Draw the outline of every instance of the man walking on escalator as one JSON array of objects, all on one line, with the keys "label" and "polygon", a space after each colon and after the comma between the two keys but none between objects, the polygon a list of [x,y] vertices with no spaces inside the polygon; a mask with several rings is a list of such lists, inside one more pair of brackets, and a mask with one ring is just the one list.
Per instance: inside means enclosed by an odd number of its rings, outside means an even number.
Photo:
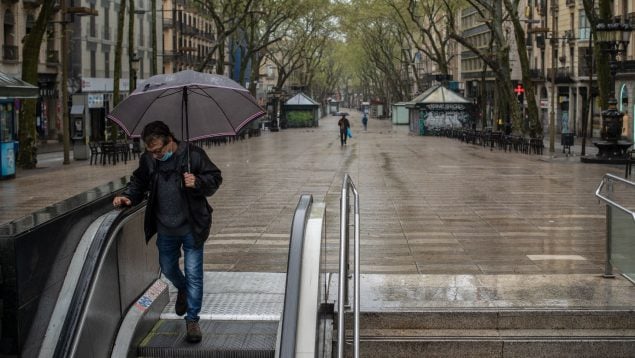
[{"label": "man walking on escalator", "polygon": [[[202,303],[203,287],[203,246],[211,231],[212,209],[205,198],[215,193],[222,182],[221,172],[202,149],[192,144],[177,141],[167,125],[159,120],[146,125],[142,133],[142,139],[146,146],[146,151],[140,158],[139,167],[134,171],[131,179],[123,193],[112,200],[115,207],[135,205],[141,202],[148,193],[144,224],[146,243],[156,233],[160,265],[163,275],[169,279],[178,291],[175,307],[176,315],[185,316],[188,341],[194,343],[201,342],[202,336],[198,321]],[[184,255],[184,272],[178,267],[182,248]]]}]

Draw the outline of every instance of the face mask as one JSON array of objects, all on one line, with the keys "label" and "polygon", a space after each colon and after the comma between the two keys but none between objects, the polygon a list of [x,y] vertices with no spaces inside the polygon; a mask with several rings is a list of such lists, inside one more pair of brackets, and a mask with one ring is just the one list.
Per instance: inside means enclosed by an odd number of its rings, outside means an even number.
[{"label": "face mask", "polygon": [[163,156],[164,157],[157,159],[160,161],[167,161],[173,154],[173,152],[171,151],[166,152]]}]

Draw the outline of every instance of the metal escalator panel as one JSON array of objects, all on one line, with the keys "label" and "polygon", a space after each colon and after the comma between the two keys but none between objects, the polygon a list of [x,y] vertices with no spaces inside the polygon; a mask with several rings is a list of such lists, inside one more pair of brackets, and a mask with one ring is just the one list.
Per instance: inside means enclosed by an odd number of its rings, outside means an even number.
[{"label": "metal escalator panel", "polygon": [[199,321],[203,338],[202,342],[195,344],[188,343],[185,339],[185,321],[181,319],[175,320],[159,320],[150,332],[141,343],[137,350],[138,357],[172,357],[176,358],[187,357],[203,357],[265,358],[274,357],[278,325],[278,321],[221,321],[203,320]]}]

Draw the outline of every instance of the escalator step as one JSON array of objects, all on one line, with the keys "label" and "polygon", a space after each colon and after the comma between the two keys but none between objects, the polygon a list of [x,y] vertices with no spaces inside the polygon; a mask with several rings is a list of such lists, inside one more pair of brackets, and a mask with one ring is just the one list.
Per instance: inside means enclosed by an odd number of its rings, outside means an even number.
[{"label": "escalator step", "polygon": [[203,338],[201,342],[196,344],[188,343],[185,339],[185,322],[182,318],[178,320],[160,320],[142,341],[137,350],[138,357],[190,357],[205,358],[209,357],[258,358],[273,357],[275,352],[276,338],[278,326],[278,321],[219,321],[203,320],[199,322]]}]

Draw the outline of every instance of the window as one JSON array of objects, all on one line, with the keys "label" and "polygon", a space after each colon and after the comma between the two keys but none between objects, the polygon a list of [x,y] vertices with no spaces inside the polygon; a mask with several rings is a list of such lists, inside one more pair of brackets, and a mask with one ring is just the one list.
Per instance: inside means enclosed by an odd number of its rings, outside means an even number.
[{"label": "window", "polygon": [[56,42],[55,37],[54,24],[50,23],[47,25],[46,38],[46,63],[58,63],[59,59],[58,58],[58,53],[55,49]]},{"label": "window", "polygon": [[3,46],[2,51],[3,49],[2,58],[5,60],[17,60],[18,50],[16,45],[15,47],[15,23],[14,19],[13,14],[10,10],[6,10],[4,17],[4,21],[3,30],[4,28]]},{"label": "window", "polygon": [[34,26],[35,21],[33,16],[32,14],[28,14],[26,17],[26,25],[25,32],[27,35],[30,34],[31,31]]},{"label": "window", "polygon": [[584,10],[579,11],[579,25],[578,38],[581,40],[589,40],[590,32],[590,25]]},{"label": "window", "polygon": [[[97,37],[96,34],[96,22],[95,17],[97,16],[89,16],[90,20],[89,30],[91,38],[92,37]],[[95,5],[93,4],[91,4],[91,10],[94,14],[95,9]]]},{"label": "window", "polygon": [[110,40],[110,9],[109,7],[105,7],[103,11],[104,15],[104,34],[103,38],[106,40]]},{"label": "window", "polygon": [[106,78],[110,78],[110,52],[106,51],[104,54],[104,77]]},{"label": "window", "polygon": [[140,15],[139,17],[139,21],[137,22],[139,27],[138,31],[139,35],[139,46],[143,47],[145,44],[144,40],[145,38],[144,30],[145,26],[143,25],[147,22],[143,21],[143,15]]},{"label": "window", "polygon": [[90,77],[96,78],[96,52],[95,50],[91,50],[90,53]]}]

